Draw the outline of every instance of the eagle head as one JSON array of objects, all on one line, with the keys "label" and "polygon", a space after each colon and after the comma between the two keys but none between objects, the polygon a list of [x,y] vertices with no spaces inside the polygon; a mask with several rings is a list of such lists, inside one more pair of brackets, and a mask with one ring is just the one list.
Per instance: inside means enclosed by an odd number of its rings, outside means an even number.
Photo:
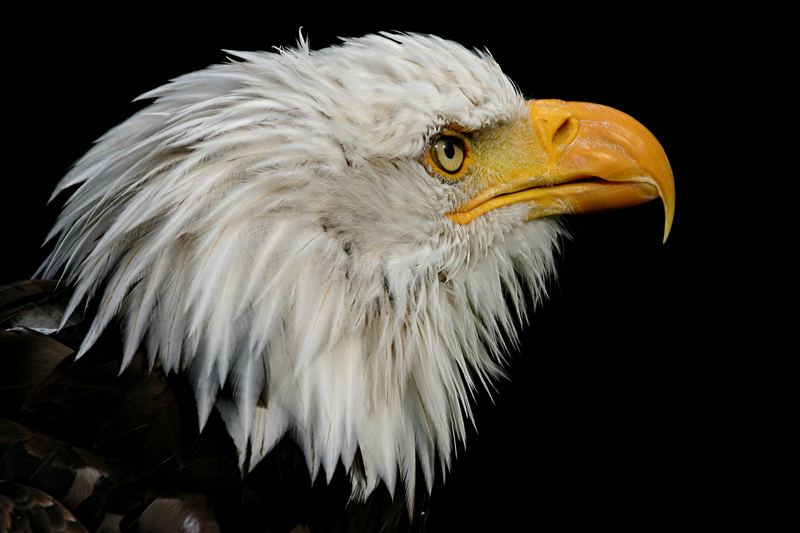
[{"label": "eagle head", "polygon": [[54,194],[74,188],[51,234],[56,246],[41,270],[45,276],[62,275],[75,289],[65,320],[82,301],[97,300],[97,311],[80,353],[89,349],[112,319],[117,318],[124,328],[123,370],[141,347],[154,367],[187,375],[194,388],[200,428],[216,408],[238,449],[244,472],[259,462],[284,434],[290,434],[304,452],[312,476],[323,470],[330,480],[340,460],[351,476],[355,497],[365,497],[382,481],[392,492],[399,477],[410,494],[420,471],[429,491],[438,465],[446,471],[455,445],[464,439],[472,395],[501,372],[505,342],[515,340],[514,327],[525,315],[525,294],[541,300],[562,230],[554,216],[627,206],[662,197],[668,232],[675,202],[670,166],[659,144],[644,127],[623,113],[598,105],[550,100],[526,101],[491,56],[436,37],[412,34],[381,34],[346,40],[340,45],[312,52],[302,37],[297,48],[268,53],[229,52],[236,59],[180,77],[142,97],[152,103],[104,135],[61,181]]}]

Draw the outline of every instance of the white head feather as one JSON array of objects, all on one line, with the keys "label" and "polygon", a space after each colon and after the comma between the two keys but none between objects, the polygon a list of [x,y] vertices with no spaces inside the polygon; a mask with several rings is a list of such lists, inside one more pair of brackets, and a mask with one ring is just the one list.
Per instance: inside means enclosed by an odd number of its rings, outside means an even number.
[{"label": "white head feather", "polygon": [[[119,315],[126,329],[123,369],[143,342],[149,357],[168,371],[187,371],[194,386],[201,427],[216,405],[239,450],[243,468],[255,466],[287,431],[304,450],[312,476],[322,467],[330,479],[339,459],[352,474],[355,496],[364,498],[381,480],[393,491],[398,474],[412,494],[418,462],[430,491],[437,457],[446,472],[454,446],[464,438],[472,394],[499,373],[505,334],[514,340],[514,321],[524,317],[524,287],[538,299],[552,265],[559,227],[549,219],[524,223],[525,208],[500,208],[463,227],[443,216],[464,200],[455,188],[430,175],[420,160],[431,137],[446,124],[457,123],[475,129],[517,120],[527,112],[522,97],[490,56],[429,35],[387,34],[343,41],[343,45],[312,52],[302,38],[297,49],[270,53],[232,53],[241,59],[183,76],[141,97],[155,102],[103,136],[60,183],[55,194],[77,184],[50,236],[59,238],[43,272],[47,277],[63,272],[76,289],[68,313],[103,287],[98,313],[80,351],[88,350],[112,318]],[[362,465],[352,468],[358,450]]]}]

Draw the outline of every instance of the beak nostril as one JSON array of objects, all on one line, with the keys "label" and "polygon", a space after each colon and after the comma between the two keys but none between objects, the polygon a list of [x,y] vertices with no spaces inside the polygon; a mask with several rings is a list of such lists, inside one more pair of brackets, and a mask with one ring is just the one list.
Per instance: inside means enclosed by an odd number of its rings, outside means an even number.
[{"label": "beak nostril", "polygon": [[555,131],[552,136],[552,144],[555,146],[562,146],[567,144],[574,139],[577,127],[577,122],[573,116],[564,117],[562,122]]},{"label": "beak nostril", "polygon": [[537,100],[528,102],[529,113],[530,119],[538,137],[538,140],[549,153],[551,158],[558,157],[559,153],[577,137],[580,126],[579,118],[568,102],[557,100]]}]

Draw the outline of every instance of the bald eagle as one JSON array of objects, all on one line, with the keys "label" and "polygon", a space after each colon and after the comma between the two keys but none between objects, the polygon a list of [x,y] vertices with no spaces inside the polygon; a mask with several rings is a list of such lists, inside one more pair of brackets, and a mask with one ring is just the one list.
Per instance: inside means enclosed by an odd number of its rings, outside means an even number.
[{"label": "bald eagle", "polygon": [[[505,349],[528,314],[526,298],[542,301],[563,229],[556,216],[620,208],[662,198],[667,239],[674,211],[674,183],[665,153],[652,134],[628,115],[601,105],[555,100],[526,100],[487,52],[475,51],[430,35],[386,33],[345,40],[338,46],[312,51],[302,36],[296,48],[269,53],[228,52],[232,60],[179,78],[139,97],[152,103],[103,136],[60,182],[53,196],[72,191],[49,237],[54,247],[34,280],[7,286],[0,291],[3,474],[0,484],[0,527],[168,530],[290,530],[300,524],[327,531],[327,522],[280,517],[281,505],[257,514],[266,486],[306,468],[313,486],[335,483],[336,470],[343,472],[349,515],[342,528],[372,530],[419,523],[437,472],[446,473],[472,419],[472,399],[502,374]],[[392,511],[375,516],[364,506],[375,498],[377,487],[386,487]],[[89,403],[101,415],[94,420],[80,417]],[[288,486],[282,481],[269,491],[274,497]]]}]

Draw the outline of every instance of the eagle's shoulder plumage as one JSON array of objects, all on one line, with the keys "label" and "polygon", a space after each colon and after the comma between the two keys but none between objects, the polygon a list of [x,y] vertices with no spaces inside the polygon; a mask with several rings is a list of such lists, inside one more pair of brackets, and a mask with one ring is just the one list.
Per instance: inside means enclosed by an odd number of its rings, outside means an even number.
[{"label": "eagle's shoulder plumage", "polygon": [[408,516],[404,497],[391,499],[386,491],[375,491],[361,503],[351,502],[351,485],[341,468],[330,484],[321,479],[311,484],[302,452],[289,437],[280,440],[270,455],[243,478],[238,465],[236,449],[218,412],[212,412],[203,431],[198,434],[193,393],[185,375],[152,372],[142,350],[135,353],[125,371],[119,376],[120,339],[118,324],[114,321],[78,361],[74,357],[91,321],[76,313],[68,325],[53,334],[47,326],[56,327],[72,290],[38,279],[0,287],[0,531],[145,531],[149,532],[286,531],[308,528],[312,531],[418,531],[428,505],[424,489],[408,497],[415,501],[415,516]]}]

